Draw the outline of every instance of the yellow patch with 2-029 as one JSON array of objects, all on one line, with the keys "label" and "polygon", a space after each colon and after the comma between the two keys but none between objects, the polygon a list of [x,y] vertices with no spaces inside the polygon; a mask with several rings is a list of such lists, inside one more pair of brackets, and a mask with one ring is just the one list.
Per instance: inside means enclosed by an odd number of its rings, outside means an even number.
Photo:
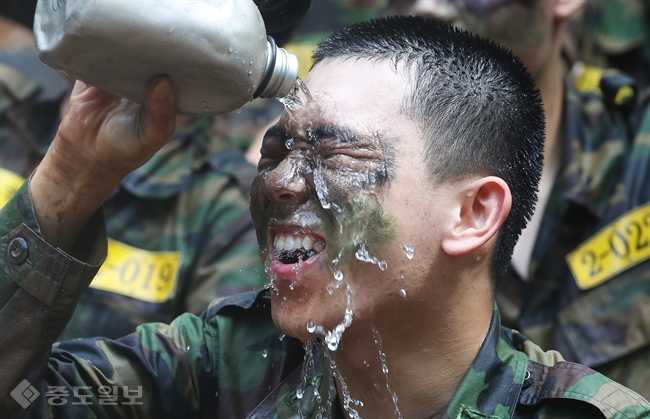
[{"label": "yellow patch with 2-029", "polygon": [[0,168],[0,208],[4,207],[9,200],[13,197],[17,190],[21,187],[25,180],[22,176],[16,174],[8,170]]},{"label": "yellow patch with 2-029", "polygon": [[106,260],[90,285],[90,287],[127,296],[152,303],[164,303],[175,295],[181,260],[180,252],[158,252],[142,250],[125,244],[109,238],[108,243],[108,254]]},{"label": "yellow patch with 2-029", "polygon": [[650,202],[628,212],[617,219],[594,235],[565,257],[567,261],[579,288],[585,290],[596,286],[610,279],[621,272],[646,260],[650,259]]}]

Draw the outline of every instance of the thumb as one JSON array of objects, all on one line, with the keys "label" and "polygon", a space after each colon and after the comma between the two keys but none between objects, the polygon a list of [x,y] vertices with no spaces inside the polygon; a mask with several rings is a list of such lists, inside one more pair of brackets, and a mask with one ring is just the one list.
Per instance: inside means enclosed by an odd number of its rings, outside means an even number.
[{"label": "thumb", "polygon": [[156,146],[161,147],[169,141],[174,133],[175,129],[176,109],[175,97],[170,79],[164,75],[153,79],[149,84],[145,100],[144,115],[141,134],[142,142],[151,146]]}]

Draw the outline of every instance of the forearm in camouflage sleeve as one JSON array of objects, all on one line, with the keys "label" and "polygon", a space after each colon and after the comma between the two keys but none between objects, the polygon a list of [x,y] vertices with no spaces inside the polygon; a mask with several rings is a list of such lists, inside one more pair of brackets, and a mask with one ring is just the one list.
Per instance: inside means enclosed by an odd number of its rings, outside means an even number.
[{"label": "forearm in camouflage sleeve", "polygon": [[0,212],[0,354],[0,411],[11,414],[21,409],[16,397],[11,397],[18,385],[25,386],[24,381],[36,385],[42,379],[51,345],[72,315],[77,301],[96,273],[106,254],[106,242],[102,212],[98,211],[87,225],[75,247],[83,250],[87,263],[82,262],[47,244],[40,235],[28,189],[28,180]]}]

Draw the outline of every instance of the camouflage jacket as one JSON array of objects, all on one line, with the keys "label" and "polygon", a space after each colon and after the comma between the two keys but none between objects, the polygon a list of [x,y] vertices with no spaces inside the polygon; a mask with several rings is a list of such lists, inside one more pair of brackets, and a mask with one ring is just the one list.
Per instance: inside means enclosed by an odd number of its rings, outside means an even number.
[{"label": "camouflage jacket", "polygon": [[[55,417],[68,418],[113,417],[188,418],[313,418],[324,412],[331,418],[342,418],[341,405],[333,389],[329,364],[321,360],[322,345],[315,345],[312,365],[301,342],[280,333],[273,324],[270,313],[270,299],[267,291],[236,295],[220,301],[201,315],[183,314],[168,325],[158,323],[139,326],[136,332],[118,340],[95,338],[68,341],[50,346],[74,310],[75,303],[91,280],[106,254],[106,244],[101,211],[96,214],[86,227],[77,246],[85,263],[52,248],[40,237],[27,187],[23,186],[0,212],[0,406],[6,417]],[[650,418],[650,404],[638,395],[587,367],[563,361],[557,352],[544,352],[516,331],[500,327],[500,318],[495,305],[489,330],[476,358],[449,403],[446,416],[450,418]],[[308,372],[307,380],[302,377],[303,367]]]},{"label": "camouflage jacket", "polygon": [[650,193],[650,110],[648,93],[644,105],[633,109],[634,89],[620,73],[607,74],[588,67],[575,78],[568,77],[565,90],[564,147],[562,165],[549,199],[532,255],[528,282],[522,281],[512,268],[501,283],[498,299],[505,325],[520,330],[543,348],[559,350],[566,359],[592,367],[646,397],[650,397]]},{"label": "camouflage jacket", "polygon": [[[97,336],[120,337],[133,331],[138,324],[154,321],[170,322],[178,315],[187,311],[199,314],[217,297],[262,287],[266,281],[248,208],[248,192],[257,169],[245,161],[242,151],[229,145],[225,137],[214,132],[212,119],[202,118],[194,121],[176,133],[175,138],[141,168],[128,175],[104,206],[109,243],[109,258],[78,304],[76,312],[61,336],[62,340],[80,337]],[[19,74],[3,72],[0,76],[3,110],[0,125],[0,207],[41,159],[53,137],[39,132],[46,131],[42,126],[36,132],[29,119],[43,109],[31,104],[42,89],[25,76],[22,80]],[[47,124],[50,130],[57,125],[61,94],[51,101],[57,104],[51,109],[55,114]],[[30,144],[25,138],[32,138],[35,147],[24,147]]]}]

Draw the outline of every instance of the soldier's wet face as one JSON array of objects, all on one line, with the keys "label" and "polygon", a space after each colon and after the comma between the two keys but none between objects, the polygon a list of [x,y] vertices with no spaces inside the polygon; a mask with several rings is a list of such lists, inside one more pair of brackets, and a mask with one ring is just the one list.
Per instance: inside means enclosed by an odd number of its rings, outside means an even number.
[{"label": "soldier's wet face", "polygon": [[[408,304],[409,298],[417,294],[435,259],[436,224],[432,219],[440,204],[430,203],[441,191],[433,190],[425,179],[422,157],[423,140],[416,124],[399,111],[406,83],[404,77],[387,63],[371,63],[364,60],[327,60],[315,66],[306,81],[314,99],[294,111],[285,113],[280,122],[267,133],[264,140],[258,175],[253,184],[251,208],[263,260],[271,282],[274,319],[281,331],[304,340],[312,337],[305,326],[311,322],[330,330],[341,322],[352,292],[354,323],[369,321],[388,306],[392,309]],[[405,249],[414,248],[418,255],[413,260]]]}]

